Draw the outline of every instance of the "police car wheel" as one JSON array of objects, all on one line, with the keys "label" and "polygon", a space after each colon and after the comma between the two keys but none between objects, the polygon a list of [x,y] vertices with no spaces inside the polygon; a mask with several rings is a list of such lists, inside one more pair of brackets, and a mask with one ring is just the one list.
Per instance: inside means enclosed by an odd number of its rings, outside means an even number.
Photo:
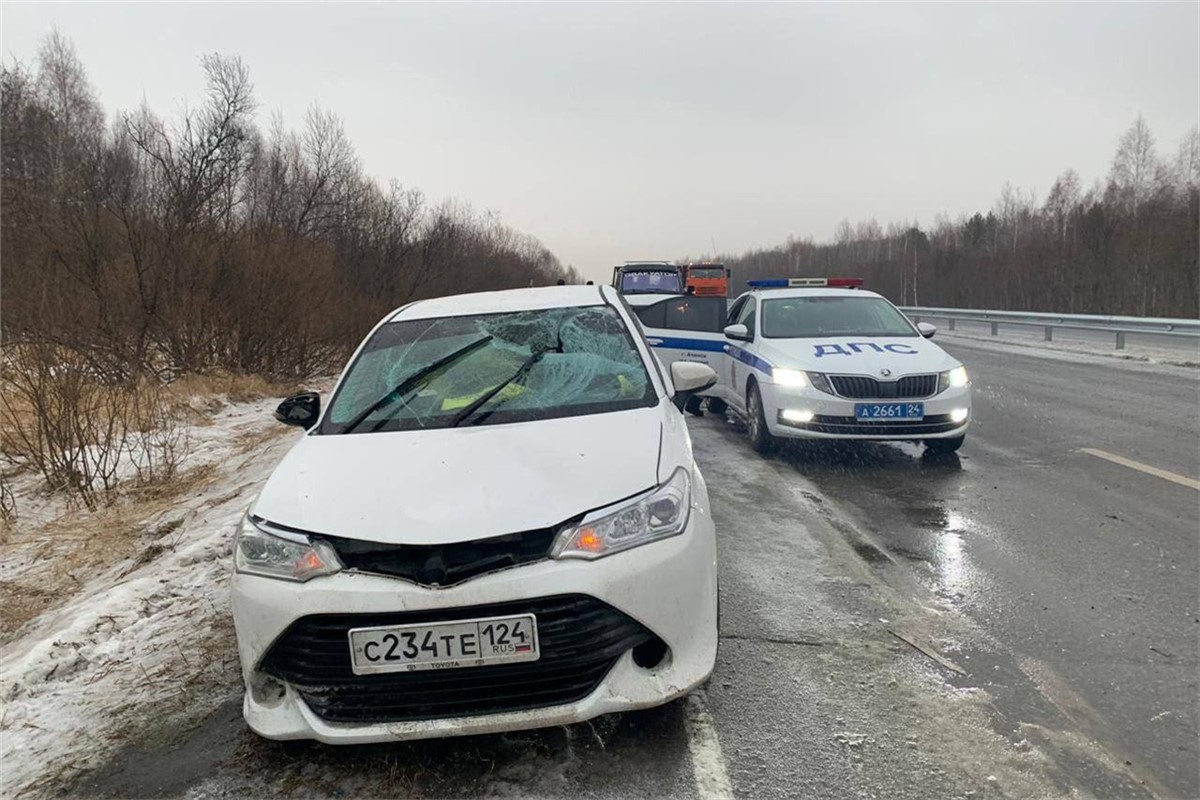
[{"label": "police car wheel", "polygon": [[706,404],[707,410],[714,414],[720,415],[725,413],[727,409],[727,405],[724,401],[717,398],[708,398]]},{"label": "police car wheel", "polygon": [[947,454],[953,453],[959,450],[965,441],[965,436],[958,436],[958,437],[942,439],[931,439],[925,441],[926,452],[932,455]]},{"label": "police car wheel", "polygon": [[757,385],[752,385],[748,391],[747,400],[748,419],[747,424],[749,437],[752,448],[758,453],[768,453],[774,448],[775,442],[774,437],[767,428],[761,397]]}]

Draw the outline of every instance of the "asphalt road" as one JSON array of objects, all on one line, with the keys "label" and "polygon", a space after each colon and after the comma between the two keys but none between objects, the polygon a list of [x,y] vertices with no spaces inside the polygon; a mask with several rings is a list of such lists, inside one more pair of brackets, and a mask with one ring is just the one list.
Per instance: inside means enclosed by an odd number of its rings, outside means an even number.
[{"label": "asphalt road", "polygon": [[[987,349],[955,341],[945,345],[970,366],[975,382],[975,422],[960,458],[925,459],[914,445],[792,446],[766,460],[751,452],[738,425],[712,416],[692,420],[693,443],[709,484],[719,536],[722,635],[718,667],[707,689],[680,703],[576,726],[508,735],[353,748],[267,743],[244,731],[233,685],[227,703],[197,728],[144,737],[69,789],[70,795],[226,797],[265,796],[596,797],[797,798],[1200,797],[1197,684],[1200,655],[1200,491],[1185,482],[1200,478],[1200,370]],[[1155,474],[1082,451],[1086,448],[1132,460]]]}]

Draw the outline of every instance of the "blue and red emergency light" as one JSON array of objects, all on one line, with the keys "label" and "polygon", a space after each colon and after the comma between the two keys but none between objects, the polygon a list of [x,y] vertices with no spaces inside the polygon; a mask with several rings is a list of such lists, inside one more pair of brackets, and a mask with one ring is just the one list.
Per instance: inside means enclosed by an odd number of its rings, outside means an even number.
[{"label": "blue and red emergency light", "polygon": [[861,278],[811,278],[787,278],[750,280],[746,282],[750,287],[757,288],[807,287],[844,288],[857,288],[862,286],[865,281]]}]

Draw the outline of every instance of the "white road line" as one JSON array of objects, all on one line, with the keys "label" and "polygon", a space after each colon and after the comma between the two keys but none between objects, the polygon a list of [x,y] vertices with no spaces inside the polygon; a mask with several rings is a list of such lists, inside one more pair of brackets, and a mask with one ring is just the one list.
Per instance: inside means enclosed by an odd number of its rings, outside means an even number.
[{"label": "white road line", "polygon": [[733,790],[726,768],[715,726],[702,693],[696,692],[688,696],[686,707],[686,730],[698,800],[733,800]]},{"label": "white road line", "polygon": [[1175,473],[1148,465],[1101,450],[1090,448],[1081,448],[1081,452],[1169,481],[1198,490],[1200,490],[1200,481]]}]

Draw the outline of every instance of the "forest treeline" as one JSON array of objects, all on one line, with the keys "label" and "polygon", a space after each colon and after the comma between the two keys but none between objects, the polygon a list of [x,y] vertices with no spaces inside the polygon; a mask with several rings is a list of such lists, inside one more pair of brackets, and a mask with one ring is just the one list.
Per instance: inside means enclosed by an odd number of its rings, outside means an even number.
[{"label": "forest treeline", "polygon": [[262,126],[248,68],[240,59],[213,55],[201,59],[207,87],[203,99],[167,120],[147,106],[107,117],[71,44],[57,33],[48,35],[33,66],[10,62],[0,72],[2,95],[2,217],[0,307],[5,345],[31,343],[68,349],[102,375],[136,380],[148,370],[161,376],[219,370],[293,378],[332,368],[383,313],[413,299],[455,292],[579,281],[544,246],[459,202],[429,203],[420,192],[394,182],[384,187],[366,175],[337,117],[313,107],[300,130],[287,130],[277,116]]},{"label": "forest treeline", "polygon": [[748,279],[783,276],[850,276],[866,278],[867,286],[904,305],[1196,318],[1200,311],[1200,133],[1194,127],[1171,157],[1160,157],[1151,129],[1140,116],[1121,137],[1107,179],[1087,188],[1073,169],[1066,170],[1054,182],[1044,199],[1006,185],[992,209],[952,219],[941,215],[930,228],[913,223],[841,222],[832,243],[818,244],[809,239],[791,239],[781,246],[725,257],[740,292]]}]

